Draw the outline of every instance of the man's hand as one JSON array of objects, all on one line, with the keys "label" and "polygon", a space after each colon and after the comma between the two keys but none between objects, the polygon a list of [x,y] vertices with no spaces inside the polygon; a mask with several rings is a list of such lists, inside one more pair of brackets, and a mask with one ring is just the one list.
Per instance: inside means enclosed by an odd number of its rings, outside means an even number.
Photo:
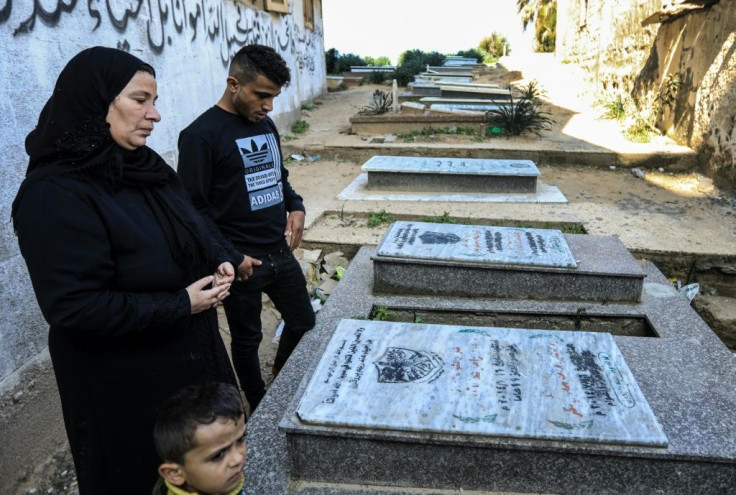
[{"label": "man's hand", "polygon": [[238,273],[238,280],[247,280],[252,274],[254,266],[258,266],[263,263],[259,260],[251,257],[247,255],[244,255],[244,259],[238,267],[237,271]]},{"label": "man's hand", "polygon": [[305,211],[293,211],[288,214],[284,236],[291,236],[290,247],[292,251],[300,245],[303,235],[305,216]]}]

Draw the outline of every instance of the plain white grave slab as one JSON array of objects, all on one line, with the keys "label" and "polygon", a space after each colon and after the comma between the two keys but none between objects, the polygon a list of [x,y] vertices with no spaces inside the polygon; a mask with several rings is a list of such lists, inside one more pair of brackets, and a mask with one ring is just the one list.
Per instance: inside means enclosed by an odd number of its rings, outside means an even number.
[{"label": "plain white grave slab", "polygon": [[431,84],[444,83],[450,83],[454,84],[461,83],[469,83],[472,81],[472,77],[462,75],[458,76],[443,74],[431,74],[429,75],[424,74],[420,75],[416,75],[414,80],[418,83],[427,83]]},{"label": "plain white grave slab", "polygon": [[482,435],[639,445],[665,447],[668,441],[611,335],[606,333],[535,330],[381,322],[364,320],[342,320],[333,335],[298,405],[297,416],[305,423],[332,426],[438,433]]},{"label": "plain white grave slab", "polygon": [[577,267],[576,261],[561,231],[552,229],[521,228],[398,221],[390,226],[377,248],[376,255],[383,257],[444,261],[457,261],[488,264],[524,265],[573,268]]},{"label": "plain white grave slab", "polygon": [[460,87],[471,87],[480,88],[497,89],[501,89],[499,85],[495,83],[482,83],[466,82],[468,83],[458,81],[454,83],[453,82],[447,83],[442,82],[440,85],[452,85]]},{"label": "plain white grave slab", "polygon": [[511,176],[528,177],[539,177],[540,172],[532,160],[500,159],[446,158],[430,157],[412,157],[375,155],[363,164],[362,172],[387,172],[420,174],[477,175]]},{"label": "plain white grave slab", "polygon": [[557,186],[546,184],[538,180],[536,192],[530,193],[473,193],[469,192],[459,193],[413,192],[378,191],[367,188],[368,180],[368,173],[361,173],[336,196],[338,200],[392,201],[433,202],[497,203],[568,203],[567,199]]},{"label": "plain white grave slab", "polygon": [[350,72],[364,72],[368,73],[375,72],[394,72],[397,68],[394,66],[350,66]]},{"label": "plain white grave slab", "polygon": [[491,103],[487,104],[457,104],[435,103],[430,105],[430,110],[435,110],[454,111],[458,110],[463,111],[485,112],[490,110],[499,109],[506,106]]},{"label": "plain white grave slab", "polygon": [[478,98],[463,98],[441,97],[432,97],[429,96],[425,97],[421,97],[419,100],[420,103],[431,105],[432,104],[485,104],[508,105],[508,100],[500,99]]},{"label": "plain white grave slab", "polygon": [[430,115],[434,114],[447,115],[483,115],[486,113],[485,111],[473,110],[453,109],[443,108],[429,108],[428,110]]},{"label": "plain white grave slab", "polygon": [[454,92],[471,93],[481,95],[491,95],[510,96],[511,92],[506,89],[471,86],[465,86],[454,84],[437,83],[442,91],[447,92]]}]

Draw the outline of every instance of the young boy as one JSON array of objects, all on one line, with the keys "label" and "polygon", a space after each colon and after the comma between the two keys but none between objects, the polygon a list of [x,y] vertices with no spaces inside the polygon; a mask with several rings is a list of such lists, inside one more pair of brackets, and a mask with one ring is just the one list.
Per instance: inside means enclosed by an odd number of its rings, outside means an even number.
[{"label": "young boy", "polygon": [[243,403],[239,391],[233,385],[221,383],[208,383],[186,387],[165,401],[158,413],[154,429],[154,441],[157,453],[163,461],[158,470],[161,477],[154,488],[153,495],[242,495],[244,482],[243,470],[246,462],[245,429],[245,419]]}]

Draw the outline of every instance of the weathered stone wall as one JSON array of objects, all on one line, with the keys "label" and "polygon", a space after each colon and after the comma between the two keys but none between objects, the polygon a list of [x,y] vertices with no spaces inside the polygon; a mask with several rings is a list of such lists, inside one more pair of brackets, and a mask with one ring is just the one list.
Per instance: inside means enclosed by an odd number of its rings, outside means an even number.
[{"label": "weathered stone wall", "polygon": [[[313,29],[305,26],[303,6],[311,2],[291,0],[289,14],[265,12],[263,0],[1,0],[0,9],[0,152],[3,162],[0,172],[0,323],[0,429],[4,441],[0,454],[0,491],[11,494],[39,455],[48,454],[64,437],[57,397],[39,394],[40,390],[55,392],[47,351],[47,326],[40,313],[10,221],[11,204],[24,175],[28,160],[24,147],[25,136],[31,131],[61,69],[73,55],[85,48],[99,44],[124,49],[153,65],[157,72],[159,98],[157,106],[163,118],[147,143],[175,167],[177,159],[177,137],[180,130],[218,100],[224,89],[229,59],[240,47],[253,42],[272,46],[285,57],[292,73],[292,82],[275,102],[274,119],[284,134],[300,115],[301,104],[326,92],[321,2],[314,1]],[[48,421],[42,429],[37,417],[42,412]]]},{"label": "weathered stone wall", "polygon": [[558,34],[557,55],[562,59],[577,64],[587,72],[592,89],[596,92],[630,95],[637,99],[644,115],[651,118],[659,128],[677,141],[698,151],[702,171],[714,178],[717,185],[736,190],[736,154],[734,112],[736,100],[736,2],[722,0],[708,9],[695,11],[665,22],[641,27],[641,21],[662,8],[662,0],[622,0],[615,2],[600,0],[558,0]]}]

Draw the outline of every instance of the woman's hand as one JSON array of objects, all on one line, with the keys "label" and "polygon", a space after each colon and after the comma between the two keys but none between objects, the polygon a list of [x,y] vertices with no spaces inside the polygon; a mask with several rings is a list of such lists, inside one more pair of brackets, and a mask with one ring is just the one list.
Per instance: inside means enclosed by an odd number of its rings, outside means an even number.
[{"label": "woman's hand", "polygon": [[224,284],[230,284],[233,282],[235,274],[235,270],[233,266],[230,262],[224,262],[218,266],[216,271],[214,274],[215,280],[213,285],[218,286]]},{"label": "woman's hand", "polygon": [[204,289],[215,281],[215,276],[207,276],[195,282],[186,288],[190,300],[191,314],[196,314],[211,308],[216,307],[217,303],[229,295],[228,289],[230,288],[230,283],[224,283],[220,285],[216,285],[209,289]]}]

